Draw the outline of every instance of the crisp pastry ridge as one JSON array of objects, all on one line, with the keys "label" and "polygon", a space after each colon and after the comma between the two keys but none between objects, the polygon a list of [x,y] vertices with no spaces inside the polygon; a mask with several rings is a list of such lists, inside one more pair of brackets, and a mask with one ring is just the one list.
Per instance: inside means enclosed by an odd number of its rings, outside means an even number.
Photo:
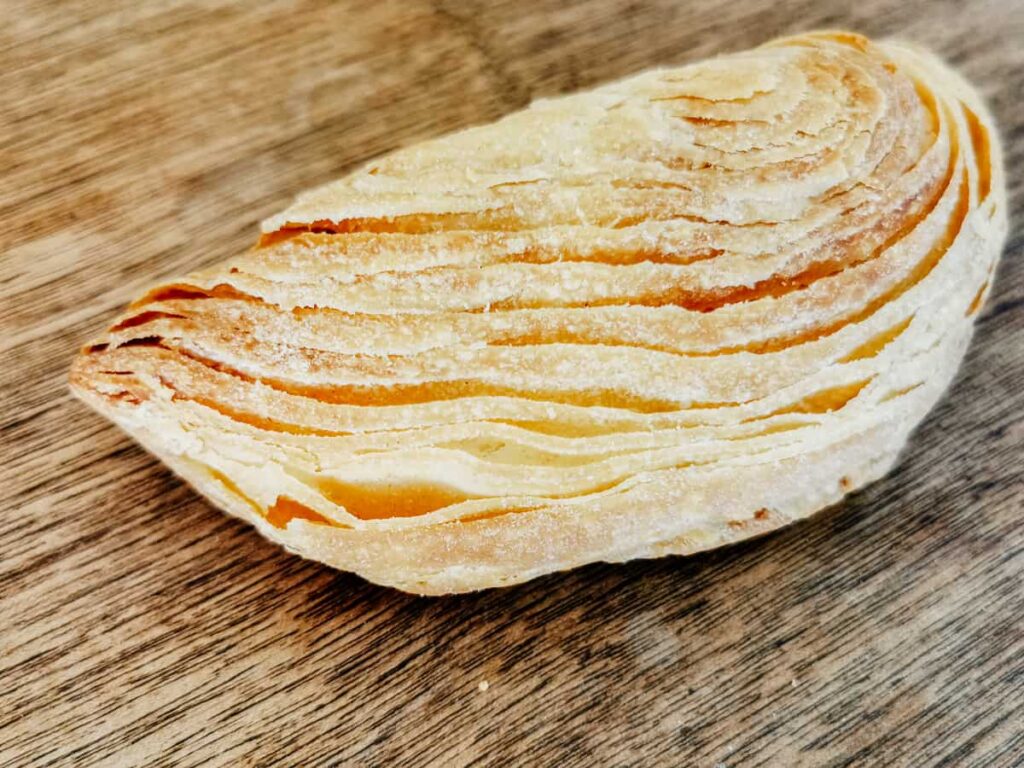
[{"label": "crisp pastry ridge", "polygon": [[74,393],[137,439],[213,502],[296,553],[407,591],[435,595],[504,585],[583,564],[699,551],[770,530],[817,511],[889,471],[909,434],[947,388],[969,343],[974,317],[986,298],[1007,226],[999,137],[977,92],[932,54],[902,42],[875,43],[846,32],[818,32],[777,40],[751,51],[637,75],[584,93],[544,100],[498,121],[393,152],[332,183],[301,195],[290,208],[264,222],[261,241],[247,254],[150,290],[77,357],[70,374]]}]

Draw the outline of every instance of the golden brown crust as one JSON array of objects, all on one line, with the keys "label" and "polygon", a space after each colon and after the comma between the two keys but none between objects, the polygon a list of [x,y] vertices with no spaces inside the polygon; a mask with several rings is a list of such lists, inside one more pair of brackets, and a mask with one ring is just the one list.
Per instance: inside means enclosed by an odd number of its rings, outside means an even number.
[{"label": "golden brown crust", "polygon": [[295,552],[408,591],[440,594],[503,585],[587,562],[692,552],[764,532],[822,508],[888,470],[909,433],[944,391],[964,353],[1005,235],[1005,194],[998,137],[978,94],[932,55],[901,43],[875,44],[850,33],[822,32],[779,40],[752,51],[673,69],[647,72],[588,92],[540,102],[503,120],[395,152],[304,196],[265,224],[261,243],[245,255],[148,292],[76,360],[70,378],[77,394],[128,431],[213,501]]}]

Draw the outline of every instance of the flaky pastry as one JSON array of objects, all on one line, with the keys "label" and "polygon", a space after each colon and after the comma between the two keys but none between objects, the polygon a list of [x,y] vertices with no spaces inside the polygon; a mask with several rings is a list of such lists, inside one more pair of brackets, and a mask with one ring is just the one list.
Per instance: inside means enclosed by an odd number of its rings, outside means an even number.
[{"label": "flaky pastry", "polygon": [[150,290],[77,358],[70,375],[75,394],[119,425],[220,507],[295,553],[406,591],[437,595],[505,585],[581,564],[695,552],[768,531],[821,509],[890,470],[908,435],[941,395],[957,369],[990,285],[1006,228],[1005,190],[997,133],[977,93],[933,55],[910,45],[826,31],[782,39],[747,52],[637,75],[584,93],[540,101],[499,121],[393,152],[332,183],[301,195],[290,208],[264,222],[261,241],[245,255]]}]

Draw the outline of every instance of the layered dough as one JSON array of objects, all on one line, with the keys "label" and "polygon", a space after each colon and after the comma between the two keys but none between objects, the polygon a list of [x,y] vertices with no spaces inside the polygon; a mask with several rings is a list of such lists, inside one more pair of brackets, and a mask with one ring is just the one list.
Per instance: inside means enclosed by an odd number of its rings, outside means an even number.
[{"label": "layered dough", "polygon": [[996,131],[975,90],[929,53],[901,43],[875,44],[849,33],[817,33],[782,39],[745,53],[641,74],[588,92],[542,101],[502,120],[394,152],[304,196],[264,223],[261,241],[247,254],[149,291],[76,359],[71,376],[74,392],[152,451],[212,501],[296,553],[404,590],[431,595],[499,586],[586,563],[694,552],[767,531],[819,510],[889,470],[909,433],[941,395],[957,369],[987,291],[1006,230],[1005,192]]}]

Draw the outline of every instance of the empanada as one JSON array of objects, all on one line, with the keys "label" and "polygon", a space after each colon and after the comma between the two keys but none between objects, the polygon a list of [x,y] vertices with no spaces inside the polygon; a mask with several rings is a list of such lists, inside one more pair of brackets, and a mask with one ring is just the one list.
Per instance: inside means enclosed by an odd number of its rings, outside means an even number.
[{"label": "empanada", "polygon": [[931,54],[903,43],[872,43],[855,34],[823,32],[782,39],[748,52],[641,74],[580,94],[540,101],[499,121],[394,152],[333,183],[301,195],[291,208],[265,222],[260,243],[241,257],[150,290],[77,358],[70,376],[75,393],[138,440],[212,501],[293,552],[410,592],[440,594],[505,585],[586,563],[694,552],[768,531],[821,509],[888,471],[905,441],[953,378],[987,293],[1006,230],[1005,190],[997,134],[977,92]]}]

